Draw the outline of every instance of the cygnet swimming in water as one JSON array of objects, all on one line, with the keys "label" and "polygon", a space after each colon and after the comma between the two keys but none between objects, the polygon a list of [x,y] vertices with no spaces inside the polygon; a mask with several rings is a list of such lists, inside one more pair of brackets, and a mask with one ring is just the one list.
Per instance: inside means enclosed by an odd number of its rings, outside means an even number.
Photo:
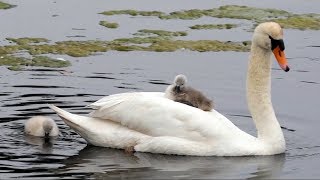
[{"label": "cygnet swimming in water", "polygon": [[165,97],[166,97],[174,101],[182,103],[201,109],[205,111],[209,111],[214,107],[213,102],[213,101],[208,98],[201,92],[193,88],[186,85],[187,81],[187,79],[185,75],[180,74],[176,76],[173,84],[169,86],[168,87],[165,92]]},{"label": "cygnet swimming in water", "polygon": [[58,136],[59,132],[59,130],[54,120],[48,117],[42,116],[34,116],[26,121],[25,126],[25,132],[26,134],[36,136],[43,137]]}]

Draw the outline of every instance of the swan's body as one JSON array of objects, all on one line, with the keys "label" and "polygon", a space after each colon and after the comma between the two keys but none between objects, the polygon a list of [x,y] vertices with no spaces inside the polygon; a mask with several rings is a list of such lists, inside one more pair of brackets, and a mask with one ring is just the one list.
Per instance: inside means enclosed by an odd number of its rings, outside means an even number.
[{"label": "swan's body", "polygon": [[[134,147],[135,151],[156,153],[186,155],[209,156],[232,156],[255,155],[271,155],[285,152],[285,141],[279,124],[275,116],[272,105],[270,96],[271,82],[270,74],[271,68],[271,46],[278,56],[285,58],[283,52],[284,46],[279,48],[282,37],[282,31],[279,25],[275,23],[262,23],[255,30],[252,45],[247,80],[247,95],[249,108],[258,131],[258,137],[254,137],[241,130],[225,117],[214,110],[207,112],[181,103],[175,102],[164,97],[164,93],[156,93],[146,92],[117,94],[105,97],[90,105],[94,110],[88,117],[72,114],[52,105],[50,107],[72,128],[91,144],[98,146],[117,148],[124,149],[128,147]],[[281,67],[287,71],[289,70],[285,60],[276,56]]]},{"label": "swan's body", "polygon": [[29,135],[42,137],[57,136],[58,136],[59,132],[59,130],[55,122],[51,118],[43,116],[34,116],[26,121],[25,124],[25,133]]},{"label": "swan's body", "polygon": [[168,86],[165,92],[165,97],[166,97],[174,101],[186,104],[191,106],[196,107],[205,111],[209,111],[214,108],[213,107],[213,101],[208,98],[201,92],[189,86],[187,86],[187,79],[185,75],[180,74],[175,77],[174,83]]}]

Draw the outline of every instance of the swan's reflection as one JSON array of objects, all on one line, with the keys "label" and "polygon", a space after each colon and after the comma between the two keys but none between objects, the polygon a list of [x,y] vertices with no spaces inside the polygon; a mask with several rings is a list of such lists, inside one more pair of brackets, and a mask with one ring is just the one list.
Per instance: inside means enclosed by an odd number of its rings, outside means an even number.
[{"label": "swan's reflection", "polygon": [[146,178],[150,179],[159,178],[163,179],[182,178],[195,178],[199,179],[216,178],[242,178],[277,178],[282,170],[285,159],[285,154],[271,156],[239,157],[205,157],[183,156],[174,156],[145,153],[135,153],[132,155],[126,153],[122,150],[113,149],[90,146],[87,146],[80,151],[78,156],[74,156],[66,159],[65,164],[66,166],[61,169],[62,173],[72,174],[83,173],[90,173],[92,176],[100,178],[107,177],[117,177]]}]

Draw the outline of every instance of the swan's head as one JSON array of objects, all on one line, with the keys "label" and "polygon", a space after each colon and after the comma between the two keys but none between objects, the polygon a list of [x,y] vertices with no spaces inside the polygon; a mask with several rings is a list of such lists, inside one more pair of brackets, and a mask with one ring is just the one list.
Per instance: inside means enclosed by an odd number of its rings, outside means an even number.
[{"label": "swan's head", "polygon": [[179,74],[181,75],[177,75],[174,80],[175,90],[175,91],[179,92],[184,89],[187,82],[187,79],[185,75]]},{"label": "swan's head", "polygon": [[278,23],[272,22],[266,22],[258,25],[255,29],[253,37],[252,44],[258,46],[263,49],[267,51],[272,51],[274,55],[277,60],[280,67],[286,72],[290,70],[290,69],[287,62],[284,51],[285,48],[283,40],[283,31],[281,27]]}]

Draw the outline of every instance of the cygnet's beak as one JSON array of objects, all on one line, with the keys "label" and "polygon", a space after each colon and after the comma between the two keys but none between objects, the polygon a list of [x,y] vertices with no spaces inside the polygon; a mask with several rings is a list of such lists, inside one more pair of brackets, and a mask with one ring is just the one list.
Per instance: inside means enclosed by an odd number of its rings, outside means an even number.
[{"label": "cygnet's beak", "polygon": [[45,132],[45,137],[49,137],[50,132],[49,134],[49,132]]},{"label": "cygnet's beak", "polygon": [[180,86],[178,85],[177,84],[174,88],[174,89],[176,92],[180,92],[181,90]]}]

